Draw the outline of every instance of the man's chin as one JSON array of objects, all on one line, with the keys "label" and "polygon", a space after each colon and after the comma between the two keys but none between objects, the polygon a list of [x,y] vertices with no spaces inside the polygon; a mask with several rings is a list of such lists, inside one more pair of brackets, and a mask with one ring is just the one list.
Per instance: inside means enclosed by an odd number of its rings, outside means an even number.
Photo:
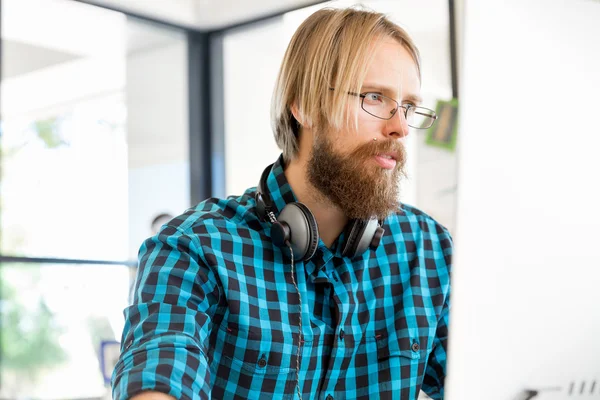
[{"label": "man's chin", "polygon": [[[362,184],[367,186],[366,190],[370,193],[378,193],[391,191],[392,187],[399,184],[399,174],[392,170],[388,170],[380,168],[376,168],[371,171],[365,171],[361,174],[360,179],[357,179],[358,182],[362,182]],[[366,191],[360,191],[364,193]]]}]

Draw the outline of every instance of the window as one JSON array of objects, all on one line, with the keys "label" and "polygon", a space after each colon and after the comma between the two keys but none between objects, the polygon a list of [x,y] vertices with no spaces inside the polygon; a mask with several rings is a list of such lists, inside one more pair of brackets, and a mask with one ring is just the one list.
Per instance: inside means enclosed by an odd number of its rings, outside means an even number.
[{"label": "window", "polygon": [[67,0],[2,0],[2,63],[0,141],[0,294],[1,327],[0,398],[63,399],[105,397],[108,391],[103,362],[109,366],[115,360],[103,360],[101,349],[104,343],[115,343],[121,340],[124,308],[128,305],[138,250],[144,239],[153,233],[152,221],[160,214],[177,215],[189,207],[189,160],[187,100],[187,47],[185,33],[133,20],[121,13]]},{"label": "window", "polygon": [[2,333],[1,337],[2,361],[0,367],[2,386],[0,390],[1,398],[48,398],[63,399],[100,397],[105,395],[105,382],[100,368],[102,356],[100,350],[102,341],[119,341],[123,326],[122,311],[128,304],[129,267],[120,265],[1,263],[2,273],[1,301],[2,319]]}]

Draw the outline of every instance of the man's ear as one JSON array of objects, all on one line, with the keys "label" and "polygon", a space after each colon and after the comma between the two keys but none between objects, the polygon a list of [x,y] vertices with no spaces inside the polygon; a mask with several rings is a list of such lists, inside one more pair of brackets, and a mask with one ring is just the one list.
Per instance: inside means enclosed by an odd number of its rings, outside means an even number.
[{"label": "man's ear", "polygon": [[292,115],[299,125],[302,126],[304,125],[303,118],[302,118],[300,113],[296,102],[294,101],[290,107],[290,112],[291,110]]},{"label": "man's ear", "polygon": [[299,111],[296,101],[290,107],[290,111],[294,120],[293,122],[292,120],[292,130],[295,137],[299,139],[300,135],[301,128],[305,126],[305,121],[300,112]]}]

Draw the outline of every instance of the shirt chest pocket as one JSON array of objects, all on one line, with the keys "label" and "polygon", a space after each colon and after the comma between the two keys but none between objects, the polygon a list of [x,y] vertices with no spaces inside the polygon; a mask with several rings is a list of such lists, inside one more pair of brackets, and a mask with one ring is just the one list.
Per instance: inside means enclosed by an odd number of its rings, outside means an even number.
[{"label": "shirt chest pocket", "polygon": [[259,331],[225,324],[218,328],[212,354],[211,367],[211,382],[213,398],[257,398],[266,393],[274,398],[283,399],[292,398],[295,392],[295,379],[296,353],[297,349],[291,337],[287,338],[270,331]]},{"label": "shirt chest pocket", "polygon": [[396,390],[412,386],[420,385],[425,369],[428,357],[431,349],[426,347],[421,347],[422,340],[418,337],[413,338],[407,337],[398,337],[394,335],[389,337],[379,335],[376,339],[375,344],[377,356],[378,372],[380,387],[381,391]]},{"label": "shirt chest pocket", "polygon": [[271,331],[261,331],[226,326],[220,327],[215,348],[215,358],[220,358],[219,364],[230,364],[231,368],[242,373],[246,373],[258,375],[275,375],[288,373],[295,370],[297,348],[291,336],[287,338]]}]

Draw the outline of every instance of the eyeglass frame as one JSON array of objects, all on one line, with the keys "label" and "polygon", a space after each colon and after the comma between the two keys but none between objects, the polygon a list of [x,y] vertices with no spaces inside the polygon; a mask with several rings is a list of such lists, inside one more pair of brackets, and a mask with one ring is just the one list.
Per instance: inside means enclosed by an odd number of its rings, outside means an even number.
[{"label": "eyeglass frame", "polygon": [[[408,110],[413,107],[417,113],[416,109],[420,109],[429,111],[432,115],[428,115],[423,113],[418,113],[421,115],[425,115],[433,120],[428,127],[419,127],[408,124],[408,126],[417,129],[428,129],[432,127],[438,117],[434,110],[423,107],[410,104],[402,105],[392,98],[381,94],[376,92],[366,92],[362,93],[348,92],[349,96],[350,95],[356,96],[361,98],[361,107],[363,111],[372,116],[379,119],[385,120],[389,120],[395,116],[399,108],[404,108],[404,114],[406,120],[407,118]],[[364,108],[364,100],[368,94],[375,94],[385,98],[391,100],[396,103],[396,107],[388,118],[384,118],[373,114]],[[330,90],[334,90],[334,88],[330,88]]]}]

